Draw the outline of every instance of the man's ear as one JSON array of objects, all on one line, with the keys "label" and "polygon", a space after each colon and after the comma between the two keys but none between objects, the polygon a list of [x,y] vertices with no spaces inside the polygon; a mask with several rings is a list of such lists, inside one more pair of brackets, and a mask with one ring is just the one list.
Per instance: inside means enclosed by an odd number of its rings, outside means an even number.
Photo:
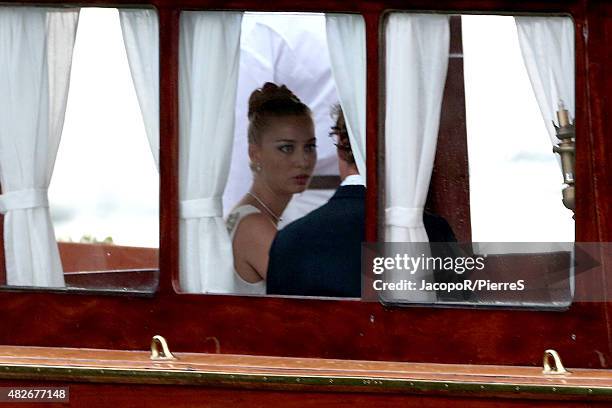
[{"label": "man's ear", "polygon": [[351,165],[352,157],[352,152],[347,152],[343,150],[340,148],[336,148],[336,152],[337,154],[338,160],[343,162],[347,165],[349,166]]}]

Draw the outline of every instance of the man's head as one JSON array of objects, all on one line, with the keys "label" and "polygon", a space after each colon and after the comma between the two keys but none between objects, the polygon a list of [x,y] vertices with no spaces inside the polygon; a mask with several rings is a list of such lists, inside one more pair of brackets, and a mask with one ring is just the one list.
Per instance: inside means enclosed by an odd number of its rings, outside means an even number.
[{"label": "man's head", "polygon": [[350,142],[345,120],[341,106],[338,104],[333,107],[332,116],[335,120],[335,124],[331,127],[330,135],[334,140],[337,150],[339,169],[341,179],[344,180],[347,176],[359,174],[355,161]]}]

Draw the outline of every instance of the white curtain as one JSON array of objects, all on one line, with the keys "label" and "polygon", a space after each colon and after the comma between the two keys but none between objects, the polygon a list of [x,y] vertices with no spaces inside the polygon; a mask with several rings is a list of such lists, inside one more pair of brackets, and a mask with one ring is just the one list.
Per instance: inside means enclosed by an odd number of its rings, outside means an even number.
[{"label": "white curtain", "polygon": [[447,16],[396,13],[390,15],[386,28],[386,97],[385,140],[386,161],[386,240],[401,242],[427,242],[428,238],[423,223],[423,209],[427,196],[435,155],[442,99],[445,85],[449,53],[449,24]]},{"label": "white curtain", "polygon": [[179,96],[180,111],[179,184],[180,210],[180,282],[182,291],[194,293],[212,292],[229,293],[233,292],[233,260],[231,244],[222,215],[222,197],[230,166],[233,137],[236,91],[238,78],[240,33],[242,13],[230,12],[183,12],[180,19]]},{"label": "white curtain", "polygon": [[3,193],[0,197],[0,210],[4,215],[4,239],[6,262],[7,284],[17,286],[64,287],[64,277],[48,206],[47,190],[50,182],[64,122],[72,57],[78,19],[78,9],[63,9],[20,7],[0,7],[0,180]]},{"label": "white curtain", "polygon": [[338,94],[343,111],[356,164],[360,173],[366,178],[366,86],[366,42],[365,25],[362,15],[352,15],[326,14],[326,26],[328,46],[332,70]]},{"label": "white curtain", "polygon": [[571,121],[575,116],[575,90],[574,67],[575,63],[574,44],[574,27],[570,17],[515,17],[521,51],[538,104],[552,143],[557,145],[558,141],[555,132],[553,121],[558,124],[556,112],[561,101],[568,111]]},{"label": "white curtain", "polygon": [[[429,241],[423,222],[423,210],[427,196],[435,156],[442,100],[448,64],[450,35],[448,16],[396,13],[389,16],[386,28],[386,105],[385,120],[386,218],[385,239],[389,242],[406,242],[405,249],[416,256],[429,255],[427,248],[415,243]],[[437,301],[435,291],[416,290],[411,291],[383,293],[382,297],[388,301],[430,303]],[[422,282],[434,282],[431,271],[423,270],[416,271],[410,276],[419,289]],[[391,271],[387,277],[389,281],[399,281],[406,278],[403,271]]]},{"label": "white curtain", "polygon": [[[559,142],[553,124],[559,125],[556,113],[561,102],[567,110],[571,121],[575,119],[575,51],[574,28],[571,17],[515,17],[519,41],[524,62],[547,130],[552,144],[555,145]],[[575,254],[572,249],[570,265],[570,293],[573,298],[575,284],[574,262]]]},{"label": "white curtain", "polygon": [[157,14],[155,10],[145,9],[119,9],[120,19],[124,42],[131,73],[151,150],[156,164],[159,169],[159,30]]}]

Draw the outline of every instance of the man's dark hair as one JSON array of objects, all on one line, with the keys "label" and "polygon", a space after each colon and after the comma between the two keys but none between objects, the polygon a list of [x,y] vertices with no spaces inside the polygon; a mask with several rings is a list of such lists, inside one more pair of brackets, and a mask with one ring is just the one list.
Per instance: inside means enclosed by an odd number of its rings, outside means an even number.
[{"label": "man's dark hair", "polygon": [[340,158],[350,164],[355,164],[355,159],[352,150],[348,130],[346,126],[345,118],[340,103],[333,106],[331,114],[335,121],[335,125],[331,127],[330,136],[335,138],[335,144],[338,150]]}]

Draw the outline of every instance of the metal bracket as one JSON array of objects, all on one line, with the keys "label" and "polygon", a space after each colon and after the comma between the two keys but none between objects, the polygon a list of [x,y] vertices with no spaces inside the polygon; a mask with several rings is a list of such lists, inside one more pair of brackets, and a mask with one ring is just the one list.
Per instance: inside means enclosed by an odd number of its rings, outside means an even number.
[{"label": "metal bracket", "polygon": [[[151,346],[151,354],[150,359],[156,361],[161,361],[176,360],[176,358],[170,351],[167,342],[164,337],[160,335],[156,335],[152,337]],[[159,347],[162,347],[160,352]]]},{"label": "metal bracket", "polygon": [[[549,349],[544,352],[543,361],[543,374],[550,375],[568,374],[569,372],[565,368],[562,363],[561,359],[559,355],[554,349]],[[551,358],[552,360],[552,366],[551,363]]]},{"label": "metal bracket", "polygon": [[553,147],[553,152],[560,154],[563,177],[565,186],[562,191],[563,203],[565,207],[575,212],[575,126],[570,120],[568,112],[560,100],[557,116],[559,127],[553,122],[559,144]]}]

